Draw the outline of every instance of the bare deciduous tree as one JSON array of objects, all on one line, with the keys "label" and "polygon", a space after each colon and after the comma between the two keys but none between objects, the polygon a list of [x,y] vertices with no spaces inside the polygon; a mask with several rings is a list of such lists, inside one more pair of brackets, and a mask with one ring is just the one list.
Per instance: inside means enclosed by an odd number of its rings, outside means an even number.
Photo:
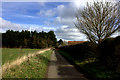
[{"label": "bare deciduous tree", "polygon": [[87,6],[82,10],[79,9],[77,12],[76,16],[77,20],[77,22],[75,22],[75,26],[79,29],[79,31],[85,34],[90,41],[96,43],[96,42],[99,43],[103,40],[109,37],[118,30],[118,25],[120,22],[120,14],[118,14],[118,7],[119,1],[118,3],[114,3],[114,4],[110,2],[94,2],[93,4],[87,3]]}]

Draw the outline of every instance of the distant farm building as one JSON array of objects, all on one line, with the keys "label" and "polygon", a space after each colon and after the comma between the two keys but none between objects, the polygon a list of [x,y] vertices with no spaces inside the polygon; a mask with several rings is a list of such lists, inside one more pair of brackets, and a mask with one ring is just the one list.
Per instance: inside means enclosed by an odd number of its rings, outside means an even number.
[{"label": "distant farm building", "polygon": [[68,45],[73,45],[83,43],[88,41],[68,41]]}]

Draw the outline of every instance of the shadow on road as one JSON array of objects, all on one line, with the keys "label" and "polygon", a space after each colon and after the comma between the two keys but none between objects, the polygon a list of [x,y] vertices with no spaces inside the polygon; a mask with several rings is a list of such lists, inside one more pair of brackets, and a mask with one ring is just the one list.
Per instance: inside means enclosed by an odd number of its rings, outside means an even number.
[{"label": "shadow on road", "polygon": [[51,67],[48,69],[48,78],[56,78],[58,80],[89,80],[85,78],[83,74],[76,70],[73,65],[72,65],[67,61],[56,51],[54,51],[51,57],[50,64],[49,66]]}]

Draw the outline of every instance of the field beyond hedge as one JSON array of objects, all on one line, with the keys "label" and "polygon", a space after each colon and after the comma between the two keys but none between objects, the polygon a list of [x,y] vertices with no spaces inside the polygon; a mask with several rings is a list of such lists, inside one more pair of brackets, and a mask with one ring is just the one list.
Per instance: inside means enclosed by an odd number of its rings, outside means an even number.
[{"label": "field beyond hedge", "polygon": [[13,61],[17,59],[17,58],[21,58],[22,56],[34,53],[38,51],[40,51],[40,49],[26,49],[12,48],[2,48],[2,65],[6,64],[5,63]]},{"label": "field beyond hedge", "polygon": [[9,69],[8,69],[3,73],[2,78],[45,78],[45,76],[47,68],[49,62],[50,56],[52,52],[52,50],[49,50],[41,54],[38,54],[32,57],[30,57],[29,61],[26,61],[19,65],[17,65]]}]

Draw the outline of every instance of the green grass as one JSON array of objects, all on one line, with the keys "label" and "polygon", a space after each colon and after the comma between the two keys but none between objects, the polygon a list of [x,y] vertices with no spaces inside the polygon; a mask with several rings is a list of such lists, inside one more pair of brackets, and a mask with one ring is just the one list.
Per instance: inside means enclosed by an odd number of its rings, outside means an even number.
[{"label": "green grass", "polygon": [[105,80],[108,79],[120,78],[120,74],[116,73],[113,71],[108,70],[105,66],[100,64],[98,60],[95,58],[90,58],[83,61],[81,60],[82,61],[78,60],[77,60],[70,55],[68,55],[70,54],[59,50],[58,52],[59,52],[67,59],[71,62],[75,64],[75,66],[79,67],[80,71],[81,71],[81,70],[92,78],[96,80],[97,79]]},{"label": "green grass", "polygon": [[8,62],[10,62],[16,60],[18,58],[22,57],[23,55],[27,55],[27,54],[36,52],[40,50],[41,49],[25,49],[11,48],[2,48],[2,65]]},{"label": "green grass", "polygon": [[45,78],[45,76],[47,68],[49,62],[50,56],[52,52],[52,50],[48,50],[50,51],[47,51],[43,53],[30,58],[30,60],[28,61],[26,61],[19,65],[11,68],[5,72],[4,72],[2,76],[4,77],[2,78]]},{"label": "green grass", "polygon": [[[80,68],[84,70],[86,72],[91,76],[94,78],[99,79],[104,79],[117,78],[120,76],[118,75],[114,72],[107,69],[105,66],[101,65],[100,64],[100,63],[96,61],[96,62],[84,64],[79,64]],[[80,63],[81,63],[81,62],[80,61]]]}]

